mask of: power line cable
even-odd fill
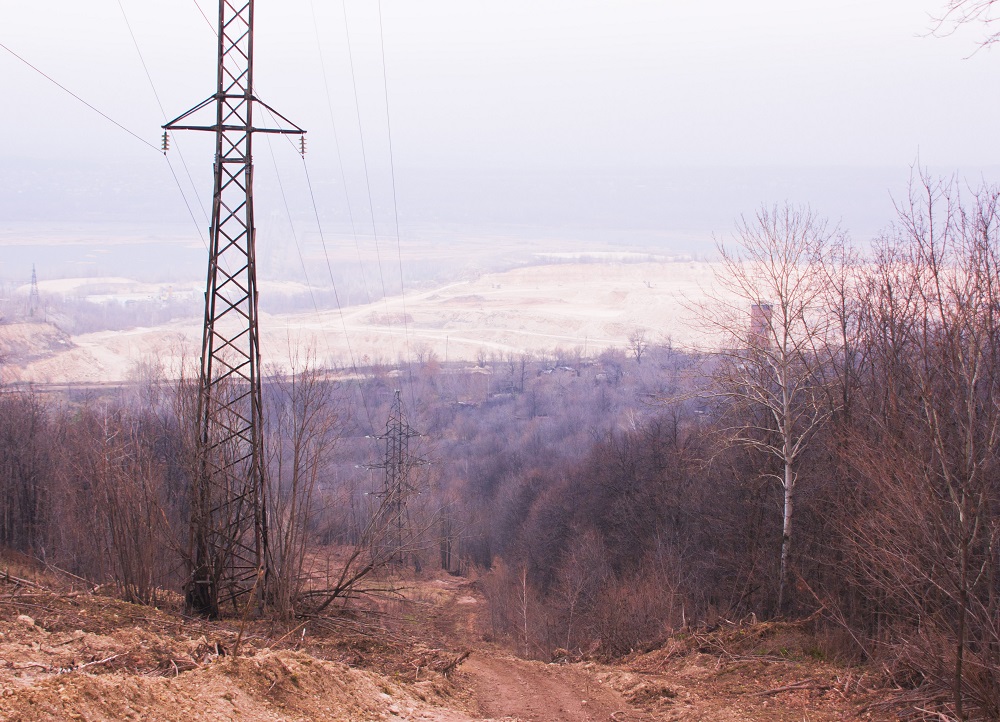
[[[358,382],[359,391],[365,411],[371,429],[374,433],[374,422],[361,379],[361,373],[356,361],[347,326],[346,319],[340,299],[320,217],[318,206],[304,153],[300,153],[310,198],[325,260],[338,312],[340,316],[352,370]],[[275,161],[275,169],[283,199],[286,198]],[[292,223],[290,210],[286,199],[285,204],[290,224]],[[270,110],[264,105],[265,112],[270,113],[273,124],[277,122]],[[318,305],[313,297],[315,312],[319,315]],[[300,259],[303,264],[303,269],[305,272],[305,264],[299,248]],[[327,340],[327,351],[330,352],[330,344]],[[297,237],[295,242],[298,248]],[[292,143],[293,150],[296,147]],[[274,157],[272,149],[272,159]]]
[[[353,54],[348,17],[346,9],[346,0],[342,0],[341,4],[345,23],[345,31],[355,104],[362,154],[367,195],[371,217],[376,258],[382,290],[384,304],[387,310],[386,319],[391,327],[391,315],[388,311],[388,295],[386,287],[378,239],[377,225],[375,216],[363,129],[360,110],[360,104],[353,58]],[[389,334],[393,357],[395,354],[395,345],[393,337]]]
[[[328,251],[312,184],[307,161],[303,155],[302,159],[305,175],[319,233],[324,255],[344,333],[346,343],[352,368],[357,379],[363,407],[367,416],[370,428],[374,433],[375,427],[371,410],[367,400],[348,331],[343,307],[340,301]]]
[[[14,57],[56,86],[99,115],[116,126],[123,131],[158,153],[162,152],[160,148],[149,142],[90,103],[74,92],[63,85],[2,43],[0,43],[0,47]]]
[[[302,250],[292,217],[287,197],[278,167],[272,143],[270,137],[267,137],[267,142],[279,189],[285,209],[291,231],[292,236],[313,305],[315,312],[319,312],[318,304],[315,297],[308,273]]]
[[[392,189],[393,209],[400,280],[402,315],[404,330],[404,340],[406,351],[407,372],[412,408],[416,408],[414,392],[409,334],[406,307],[403,267],[400,236],[396,185],[389,102],[382,11],[382,1],[378,0],[378,11],[383,82],[389,155]]]
[[[267,142],[280,192],[290,227],[292,236],[315,313],[319,316],[319,307],[308,272],[298,234],[296,232],[286,193],[277,162],[271,139],[268,135]],[[328,357],[331,349],[329,339],[322,335]],[[264,110],[271,116],[271,123],[278,124],[270,110],[265,105]]]
[[[165,121],[168,120],[165,110],[131,24],[121,0],[117,0],[119,7],[154,97]],[[208,249],[208,244],[203,234],[202,229],[194,215],[191,205],[166,152],[165,148],[163,154],[176,184],[204,246]],[[178,144],[177,152],[190,184],[206,222],[208,221],[208,214],[194,183],[190,170]]]
[[[198,223],[192,208],[183,189],[175,170],[169,158],[164,154],[166,162],[184,203],[189,215],[197,230],[199,237],[207,250],[208,244],[202,232],[201,227]]]
[[[217,29],[215,26],[206,14],[202,8],[198,0],[193,0],[194,4],[214,35],[218,36]]]
[[[367,303],[371,304],[371,297],[368,286],[362,255],[361,248],[352,206],[341,149],[332,99],[324,54],[313,0],[310,0],[314,32],[320,59],[320,65],[333,134],[339,168],[353,237],[355,244],[363,286]]]

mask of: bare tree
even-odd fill
[[[864,274],[859,254],[842,236],[834,239],[823,267],[825,273],[823,306],[829,311],[830,328],[827,342],[830,346],[830,357],[833,363],[833,372],[840,411],[846,422],[850,420],[853,397],[859,385],[859,372],[865,361],[866,348],[859,338],[864,306],[861,299]]]
[[[589,529],[581,533],[577,532],[569,545],[558,570],[553,592],[563,612],[562,619],[566,629],[563,647],[567,652],[573,652],[575,639],[574,632],[580,616],[590,608],[595,602],[601,587],[608,575],[606,551],[603,547],[603,541],[595,530]]]
[[[636,328],[629,333],[628,340],[628,348],[638,364],[641,364],[642,358],[645,354],[649,345],[646,330],[641,328]]]
[[[517,353],[513,351],[508,351],[503,357],[508,376],[510,380],[509,385],[510,391],[516,393],[523,393],[525,389],[525,384],[527,377],[528,367],[531,360],[531,355],[526,352]]]
[[[147,604],[154,603],[162,578],[164,560],[160,529],[163,518],[159,497],[162,485],[160,468],[144,439],[138,420],[122,412],[102,414],[95,425],[99,436],[93,440],[97,454],[88,470],[95,488],[98,514],[104,531],[112,571],[126,601]]]
[[[413,530],[401,547],[397,542],[393,520],[394,504],[391,498],[383,496],[377,502],[371,512],[358,540],[338,562],[339,569],[327,569],[326,584],[315,584],[301,593],[301,599],[308,603],[302,608],[309,613],[318,614],[337,603],[347,602],[365,595],[392,593],[394,586],[378,579],[378,573],[395,565],[400,556],[416,555],[424,550],[426,540],[430,538],[437,519],[430,520],[426,526]]]
[[[307,357],[304,367],[285,374],[273,374],[268,384],[270,406],[267,421],[270,454],[268,475],[269,567],[272,577],[269,581],[270,605],[281,615],[292,615],[307,584],[306,558],[318,504],[320,479],[326,474],[330,455],[344,420],[336,402],[336,384],[327,380]]]
[[[867,339],[874,352],[871,372],[886,395],[869,397],[871,425],[859,429],[853,445],[857,467],[870,486],[869,498],[857,525],[858,552],[868,584],[882,596],[884,613],[904,624],[901,646],[928,681],[950,691],[951,711],[959,720],[973,714],[993,719],[1000,715],[1000,603],[997,596],[1000,489],[995,481],[1000,470],[1000,409],[996,402],[1000,387],[1000,190],[990,189],[979,192],[972,203],[964,203],[952,184],[931,182],[926,177],[914,184],[908,203],[900,207],[900,223],[872,271],[874,280],[865,299],[870,308]]]
[[[730,442],[752,448],[778,461],[778,471],[763,473],[778,482],[783,491],[782,535],[777,602],[779,612],[787,603],[796,491],[801,460],[813,435],[829,418],[833,409],[827,378],[830,348],[827,342],[830,323],[823,301],[827,285],[825,266],[832,242],[841,235],[807,209],[786,205],[760,209],[752,219],[741,218],[732,246],[720,245],[721,262],[716,273],[718,291],[709,303],[697,309],[700,320],[712,331],[723,348],[717,352],[711,395],[725,402],[726,432]]]
[[[176,559],[166,553],[168,533],[164,504],[165,491],[163,458],[156,449],[158,431],[143,410],[130,409],[120,404],[91,402],[77,409],[71,417],[63,416],[60,424],[57,466],[43,482],[51,509],[46,532],[48,547],[44,553],[45,561],[65,568],[96,583],[112,582],[127,602],[153,604],[171,575]]]
[[[943,14],[936,19],[934,32],[949,34],[962,25],[973,23],[983,24],[986,29],[986,35],[981,41],[982,46],[991,45],[1000,39],[1000,31],[996,30],[996,24],[1000,19],[996,7],[998,0],[947,0]]]
[[[51,472],[49,422],[47,410],[34,392],[0,390],[0,546],[35,554],[44,544],[45,527],[48,515],[46,500],[46,478]]]

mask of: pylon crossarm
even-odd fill
[[[265,108],[274,118],[283,121],[292,127],[289,129],[262,129],[254,128],[254,132],[284,133],[289,134],[303,134],[307,133],[293,122],[266,103],[254,97],[253,101]]]
[[[166,130],[200,130],[204,128],[198,127],[179,126],[180,121],[196,113],[216,101],[216,96],[214,95],[208,98],[176,118],[168,122],[161,127]]]
[[[161,126],[165,130],[171,131],[184,130],[210,132],[248,131],[246,121],[238,125],[222,123],[206,124],[182,124],[181,122],[221,99],[225,105],[233,111],[222,119],[227,120],[237,109],[229,101],[235,101],[240,105],[256,104],[264,108],[277,119],[288,124],[291,128],[277,128],[252,126],[249,130],[254,133],[303,135],[307,132],[285,116],[263,101],[252,94],[248,99],[247,95],[222,93],[211,96],[178,117]],[[230,88],[237,86],[245,76],[245,74],[238,79],[234,78]]]

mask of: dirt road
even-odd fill
[[[441,592],[431,620],[437,633],[451,644],[461,643],[473,652],[460,668],[453,681],[470,694],[477,712],[487,719],[517,720],[523,722],[645,722],[650,718],[634,708],[617,692],[597,679],[596,675],[580,665],[549,664],[517,658],[495,645],[483,641],[477,620],[485,602],[467,581],[447,579],[433,582]]]
[[[512,718],[526,722],[605,722],[612,719],[621,722],[637,722],[649,719],[634,709],[616,692],[600,684],[587,673],[573,668],[514,659],[510,657],[482,653],[473,655],[463,667],[461,680],[472,688],[482,714],[489,718]]]
[[[472,652],[452,679],[467,694],[470,712],[484,719],[529,722],[638,722],[702,720],[717,722],[825,722],[880,718],[870,712],[860,716],[844,692],[850,684],[850,672],[842,678],[840,669],[811,661],[779,660],[774,653],[765,654],[766,660],[748,654],[727,663],[715,656],[696,653],[673,659],[669,648],[636,658],[627,665],[603,665],[596,663],[549,664],[516,658],[498,645],[483,641],[483,630],[476,620],[486,613],[486,603],[472,583],[452,578],[430,581],[437,591],[429,622],[441,643],[463,646]],[[791,646],[793,639],[774,639],[776,646]]]

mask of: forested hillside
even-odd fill
[[[957,188],[929,180],[916,184],[896,223],[868,247],[854,248],[842,233],[803,208],[770,207],[745,220],[723,248],[719,298],[697,309],[713,344],[697,350],[636,337],[630,347],[590,358],[577,349],[541,356],[484,354],[477,367],[446,364],[432,354],[401,368],[275,370],[265,384],[269,497],[278,615],[329,613],[353,604],[398,564],[475,576],[489,604],[489,632],[523,657],[615,657],[655,647],[673,633],[747,619],[811,619],[819,656],[879,664],[911,703],[964,718],[1000,717],[1000,239],[998,192],[988,187],[962,197]],[[0,540],[5,548],[99,584],[111,584],[128,602],[153,603],[168,590],[184,591],[188,493],[194,462],[192,384],[166,381],[146,367],[134,384],[115,393],[52,395],[39,389],[9,388],[0,393]],[[383,528],[380,435],[397,389],[413,430],[410,496],[394,542]]]

